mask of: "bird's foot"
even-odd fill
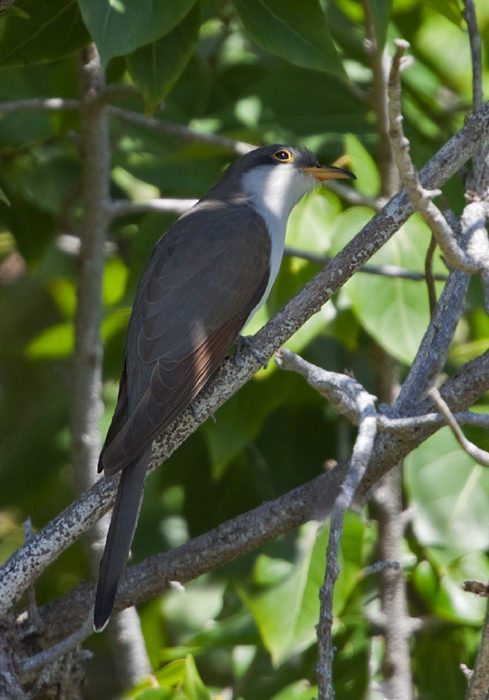
[[[192,416],[196,423],[202,423],[203,421],[202,417],[199,414],[194,403],[192,401],[188,406],[189,409]],[[213,423],[216,423],[216,418],[214,414],[210,414],[209,418],[211,419]]]
[[[243,361],[240,356],[243,350],[243,349],[247,349],[260,364],[265,370],[268,365],[268,361],[255,347],[253,343],[252,337],[239,335],[237,341],[237,347],[236,360],[238,365],[242,365]]]

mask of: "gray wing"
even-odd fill
[[[265,292],[269,276],[270,240],[262,219],[248,206],[204,200],[179,220],[158,243],[139,284],[127,334],[125,363],[118,403],[99,464],[110,475],[133,462],[197,395],[209,378],[216,370]],[[198,216],[199,229],[191,225],[193,216]]]

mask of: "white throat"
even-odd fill
[[[288,218],[295,204],[307,193],[311,192],[321,184],[313,177],[300,172],[291,164],[263,165],[255,168],[245,173],[242,179],[243,192],[251,199],[250,204],[260,216],[264,219],[271,241],[270,279],[262,299],[253,312],[254,313],[263,305],[277,276],[284,252],[286,230]]]

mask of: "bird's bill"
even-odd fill
[[[334,179],[356,179],[356,176],[349,170],[334,166],[314,166],[312,167],[306,167],[302,169],[304,173],[315,178],[321,182]]]

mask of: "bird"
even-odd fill
[[[123,365],[116,407],[99,460],[98,471],[110,477],[120,471],[121,475],[99,571],[94,610],[94,630],[102,631],[110,618],[119,584],[125,568],[138,518],[152,443],[192,403],[238,339],[246,323],[265,302],[278,273],[284,250],[287,221],[292,209],[302,197],[329,179],[357,179],[351,171],[335,166],[321,166],[309,149],[276,144],[254,149],[234,161],[200,201],[180,217],[158,241],[139,281],[127,330]]]

